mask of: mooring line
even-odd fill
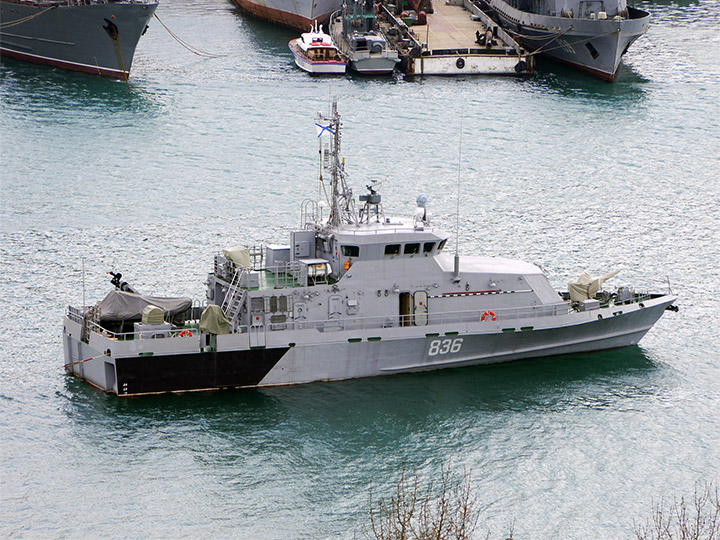
[[[167,32],[182,46],[192,53],[202,57],[213,58],[217,58],[226,57],[230,55],[224,54],[215,54],[203,51],[189,44],[183,40],[178,36],[163,23],[155,12],[154,16]]]
[[[37,13],[10,22],[0,23],[0,29],[10,28],[17,25],[22,24],[31,20],[45,13],[50,10],[54,9],[58,6],[51,6]]]

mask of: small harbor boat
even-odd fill
[[[377,17],[377,8],[372,0],[349,0],[343,7],[332,15],[330,26],[330,32],[341,53],[348,58],[350,68],[362,74],[379,75],[392,73],[399,61],[398,53],[390,44],[380,29]]]
[[[296,65],[307,72],[317,74],[343,74],[346,70],[346,62],[335,46],[331,36],[323,32],[322,27],[315,24],[308,33],[304,33],[298,38],[289,41],[289,47],[294,57]]]
[[[153,16],[158,4],[152,0],[120,0],[112,1],[90,0],[83,1],[67,0],[0,0],[0,55],[26,61],[115,78],[128,79],[137,43],[146,30],[149,19]]]
[[[610,82],[615,80],[621,59],[632,43],[648,30],[650,14],[627,5],[627,0],[476,0],[496,20],[527,49],[538,52],[554,60],[567,64]]]
[[[615,272],[596,278],[586,275],[568,284],[568,292],[556,292],[539,266],[516,260],[447,253],[449,234],[433,224],[424,194],[417,197],[417,209],[407,217],[385,215],[378,182],[368,182],[366,193],[354,198],[341,152],[341,122],[335,101],[328,115],[319,115],[316,122],[321,139],[320,164],[327,200],[306,200],[301,204],[300,227],[290,231],[288,245],[234,246],[215,255],[203,304],[187,298],[145,297],[113,274],[115,289],[93,306],[68,307],[63,324],[64,364],[67,372],[107,392],[127,396],[157,393],[285,385],[436,370],[636,345],[677,298],[671,294],[636,292],[624,286],[611,293],[601,287]]]

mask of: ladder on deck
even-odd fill
[[[246,268],[238,268],[235,272],[232,280],[226,294],[221,307],[227,319],[231,324],[235,324],[237,318],[239,314],[241,306],[244,303],[246,291],[240,287],[240,284],[242,277],[246,272]]]

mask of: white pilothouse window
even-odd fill
[[[409,244],[405,244],[404,250],[404,254],[407,255],[411,255],[418,254],[420,251],[420,244],[418,243],[407,243]]]
[[[427,254],[432,252],[435,246],[435,242],[425,242],[423,248],[423,252]]]
[[[390,244],[385,246],[385,256],[395,256],[400,254],[401,246],[400,244]]]

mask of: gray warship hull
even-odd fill
[[[343,0],[234,0],[235,4],[243,11],[256,18],[276,24],[305,32],[315,24],[327,24],[332,13],[340,7]]]
[[[496,312],[497,321],[481,320],[483,312],[448,314],[436,323],[421,327],[401,325],[399,321],[378,320],[376,326],[354,320],[296,324],[293,329],[265,325],[242,333],[218,336],[216,351],[205,351],[203,335],[128,341],[124,342],[98,332],[91,332],[87,343],[81,340],[82,319],[70,313],[65,319],[65,364],[68,372],[105,391],[123,396],[158,393],[275,386],[351,379],[488,364],[565,354],[582,353],[636,345],[677,298],[666,295],[622,307],[615,306],[589,312],[569,312],[559,320],[556,314]]]
[[[129,74],[137,44],[156,8],[158,3],[131,1],[100,3],[40,2],[0,0],[0,55],[26,61],[115,78],[125,79]]]
[[[603,20],[587,18],[574,18],[542,15],[519,10],[511,6],[503,0],[481,0],[493,18],[530,51],[536,51],[554,60],[567,64],[610,82],[615,80],[621,59],[631,44],[647,31],[649,24],[649,13],[627,6],[628,18],[610,18]]]

